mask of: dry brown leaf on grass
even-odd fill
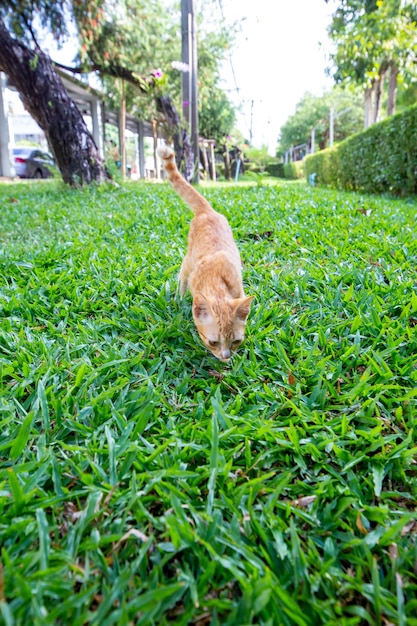
[[[367,535],[368,533],[368,531],[363,524],[361,517],[361,513],[359,511],[356,520],[356,525],[358,529],[363,535]]]
[[[357,212],[358,212],[366,216],[370,216],[372,212],[372,209],[366,209],[362,207],[358,208],[357,207]]]
[[[391,561],[396,561],[394,560],[398,559],[398,547],[396,543],[394,543],[389,546],[389,554]]]
[[[210,375],[220,381],[224,379],[224,375],[216,370],[212,369],[209,369],[208,371]]]
[[[403,537],[408,534],[412,532],[417,532],[417,520],[412,520],[406,524],[403,528],[401,532],[401,536]]]
[[[288,384],[292,386],[295,385],[296,381],[296,379],[294,375],[290,370],[288,373]]]
[[[123,543],[132,536],[133,536],[139,539],[143,542],[146,542],[149,538],[144,533],[139,530],[135,528],[131,528],[121,537],[119,541],[115,544],[114,549],[116,551],[121,548],[122,543]]]
[[[292,501],[291,503],[293,506],[300,507],[304,507],[308,506],[314,502],[318,496],[314,495],[310,495],[312,496],[305,496]]]

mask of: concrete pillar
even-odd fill
[[[139,150],[139,146],[138,133],[134,133],[134,164],[135,168],[136,178],[140,178],[140,165]]]
[[[94,99],[90,104],[92,123],[92,134],[95,142],[99,151],[101,157],[104,158],[104,139],[102,131],[103,126],[102,121],[102,115],[101,104],[99,100]]]
[[[216,166],[215,157],[214,146],[214,142],[215,141],[211,140],[209,142],[211,158],[211,176],[213,181],[216,182]]]
[[[138,170],[140,178],[145,179],[145,161],[144,138],[144,125],[142,121],[139,121],[138,126],[139,158],[139,170]]]
[[[106,156],[106,144],[107,140],[106,131],[106,110],[105,103],[103,100],[101,103],[101,114],[102,112],[101,119],[101,134],[103,138],[103,139],[104,152]]]
[[[15,172],[13,162],[11,139],[9,128],[9,120],[7,108],[5,107],[4,96],[4,91],[6,83],[6,78],[5,74],[1,72],[0,75],[0,176],[15,176]]]
[[[315,152],[315,127],[314,127],[311,132],[311,154],[314,154]]]

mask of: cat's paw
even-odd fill
[[[157,153],[160,158],[164,160],[166,160],[170,159],[174,157],[174,151],[167,145],[160,145],[157,149]]]

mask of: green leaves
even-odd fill
[[[175,298],[176,276],[185,247],[190,216],[167,186],[132,183],[123,188],[62,189],[55,184],[0,186],[0,195],[20,198],[0,213],[0,424],[0,614],[6,623],[118,624],[141,623],[304,624],[413,623],[415,611],[416,396],[415,269],[417,258],[413,202],[311,189],[299,182],[262,186],[217,186],[201,190],[230,220],[242,255],[247,292],[257,296],[248,324],[248,337],[229,367],[221,365],[205,351],[194,331],[188,295],[182,302]],[[250,238],[252,232],[272,232],[270,238]]]
[[[337,143],[354,133],[359,132],[363,129],[363,95],[361,90],[347,90],[336,86],[329,92],[319,96],[308,93],[304,94],[302,98],[297,104],[295,113],[289,117],[280,130],[280,143],[278,152],[282,155],[293,146],[311,143],[313,128],[314,133],[315,150],[324,149],[329,142],[330,109],[333,108],[335,116],[333,123],[334,138]]]
[[[32,424],[34,419],[34,412],[32,411],[25,417],[21,425],[15,438],[12,442],[12,445],[10,449],[10,458],[14,460],[19,457],[22,453],[24,449],[27,444],[30,437]]]
[[[335,75],[338,80],[351,81],[369,88],[374,80],[383,78],[389,64],[394,62],[405,79],[415,78],[415,68],[413,68],[413,50],[416,44],[415,22],[416,18],[415,4],[411,2],[398,2],[394,0],[385,0],[381,2],[369,1],[346,0],[335,10],[329,32],[336,45],[336,51],[331,55],[336,67]]]

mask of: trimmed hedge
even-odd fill
[[[345,189],[372,192],[391,192],[397,194],[417,194],[417,104],[402,112],[392,116],[360,133],[348,138],[334,147],[306,157],[304,161],[304,172],[307,179],[311,174],[317,173],[317,183]]]
[[[265,166],[264,172],[273,177],[289,179],[299,179],[303,177],[303,161],[292,162],[285,164],[281,162],[272,161]],[[258,173],[262,174],[263,172],[261,166],[252,162],[246,162],[245,167],[247,172]]]
[[[265,168],[267,173],[271,176],[280,178],[284,178],[284,165],[282,162],[276,163],[278,162],[272,162],[267,164],[266,168]]]
[[[287,179],[299,179],[303,177],[304,167],[304,161],[296,161],[294,162],[290,162],[283,165],[284,177]]]

